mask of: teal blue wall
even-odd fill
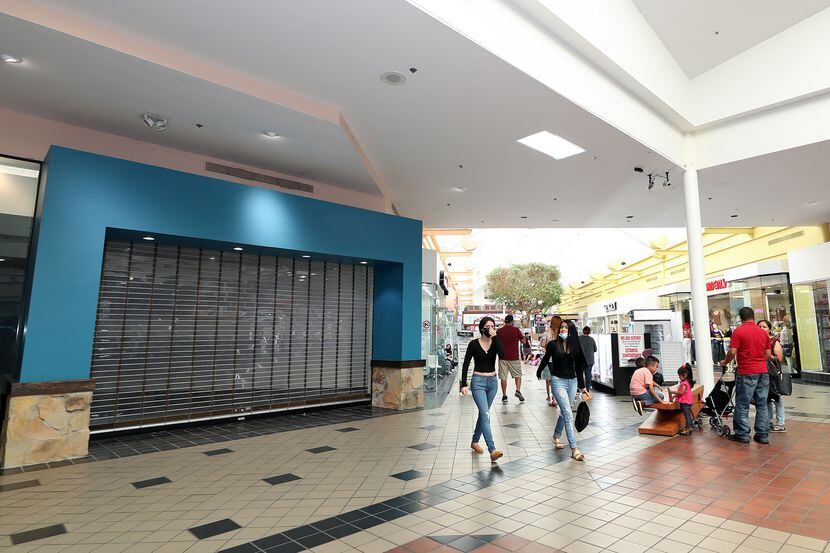
[[[235,245],[300,251],[370,261],[375,267],[375,287],[373,359],[411,360],[420,358],[421,221],[414,220],[122,160],[53,146],[46,160],[46,175],[35,223],[35,255],[20,381],[31,382],[89,378],[90,365],[104,242],[108,228],[168,235]]]

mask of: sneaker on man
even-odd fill
[[[520,402],[525,402],[525,399],[522,394],[519,390],[517,390],[514,395],[515,395],[515,397],[519,399]]]
[[[632,398],[632,403],[635,411],[641,416],[643,416],[644,412],[643,407],[643,402],[639,401],[635,398]]]
[[[785,433],[787,431],[785,426],[783,425],[775,425],[771,428],[771,432]]]
[[[503,395],[502,400],[503,403],[507,403],[508,401],[508,397],[507,395]]]

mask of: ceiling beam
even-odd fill
[[[736,235],[744,234],[749,235],[755,235],[755,227],[705,227],[704,230],[704,234]]]
[[[443,256],[448,257],[468,257],[472,256],[473,252],[466,251],[462,252],[452,252],[442,251],[439,253]]]
[[[467,236],[472,233],[472,229],[423,229],[423,235],[440,236]]]

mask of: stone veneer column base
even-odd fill
[[[92,380],[31,383],[12,383],[0,441],[0,462],[4,468],[16,467],[88,456],[90,409],[94,384]]]
[[[423,374],[424,360],[404,361],[380,361],[372,360],[372,406],[400,410],[424,408]]]

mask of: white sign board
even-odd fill
[[[644,336],[641,334],[618,334],[619,360],[621,366],[632,365],[637,358],[642,357],[642,352],[644,348]]]

